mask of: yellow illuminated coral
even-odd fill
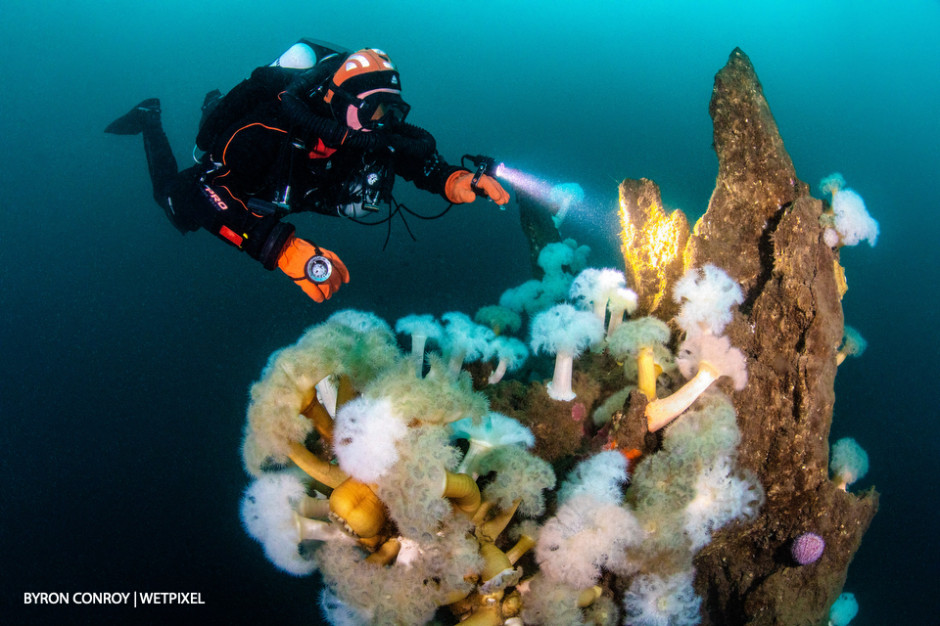
[[[671,284],[685,271],[685,249],[690,235],[688,222],[681,210],[667,214],[663,208],[658,188],[650,180],[625,180],[620,189],[620,233],[621,247],[631,284],[638,297],[638,314],[647,315],[662,308],[667,303]]]

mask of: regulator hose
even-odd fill
[[[282,106],[293,126],[300,129],[300,134],[317,136],[323,139],[327,145],[337,146],[341,144],[366,151],[370,151],[386,145],[377,135],[353,130],[329,118],[315,114],[300,98],[287,91],[282,99]]]
[[[390,130],[385,136],[388,144],[394,151],[403,153],[424,161],[436,152],[436,142],[431,133],[419,127],[406,123],[401,123]]]

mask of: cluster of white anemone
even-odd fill
[[[693,589],[692,556],[727,524],[756,517],[764,496],[757,478],[736,469],[737,430],[732,404],[711,385],[726,376],[738,391],[747,383],[746,358],[723,333],[743,298],[740,287],[715,265],[692,269],[676,284],[673,297],[680,306],[675,322],[683,333],[677,354],[670,353],[670,326],[652,317],[630,319],[638,303],[619,270],[587,268],[575,273],[584,251],[569,241],[548,246],[539,260],[546,278],[506,292],[499,305],[481,309],[474,320],[461,313],[408,316],[397,321],[395,332],[411,335],[411,357],[399,355],[391,327],[371,314],[345,310],[272,357],[253,393],[245,444],[246,467],[257,477],[242,499],[242,518],[249,533],[263,544],[267,556],[285,571],[302,576],[319,568],[327,581],[321,606],[338,623],[362,623],[385,619],[423,622],[451,595],[417,594],[395,609],[372,602],[377,584],[385,596],[431,577],[445,582],[451,592],[498,594],[515,586],[523,599],[522,618],[531,623],[576,623],[587,604],[616,613],[597,585],[605,571],[633,579],[621,602],[629,624],[697,624],[700,601]],[[503,554],[486,533],[499,533],[515,513],[537,519],[545,510],[544,492],[555,483],[550,465],[524,451],[534,443],[532,432],[510,417],[489,411],[471,389],[462,365],[475,359],[494,362],[493,383],[521,366],[528,356],[524,342],[510,335],[521,330],[523,315],[527,315],[531,350],[555,355],[555,372],[546,392],[560,402],[574,399],[571,377],[575,361],[586,350],[607,349],[620,360],[650,400],[645,411],[650,431],[667,428],[662,449],[631,469],[619,451],[600,452],[576,465],[558,491],[551,517],[517,525],[518,544]],[[308,495],[324,485],[338,494],[351,481],[376,502],[399,531],[393,556],[376,553],[364,559],[358,522],[338,516],[331,497]],[[332,429],[330,448],[336,464],[319,465],[301,445],[314,430],[314,405],[321,405]],[[833,474],[847,484],[864,474],[864,453],[846,441],[833,450]],[[531,546],[540,571],[524,581],[515,561]],[[658,398],[657,379],[661,372],[688,380],[674,392]],[[344,398],[340,378],[350,378],[363,393],[358,399]],[[479,476],[487,476],[482,496],[466,499]],[[630,468],[635,488],[628,502],[623,499]],[[449,484],[454,477],[467,477],[457,492]],[[441,357],[427,357],[429,347],[440,349]],[[287,467],[292,462],[317,480]],[[465,580],[466,571],[475,571],[474,584]],[[458,452],[457,441],[466,441],[466,453]],[[386,564],[378,571],[367,560]]]

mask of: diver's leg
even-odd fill
[[[124,115],[114,121],[105,129],[106,133],[125,135],[142,134],[148,167],[152,182],[155,200],[162,206],[166,203],[172,182],[178,172],[177,163],[165,133],[162,128],[160,102],[154,97],[141,102]]]
[[[160,107],[159,99],[155,98],[151,98],[143,101],[134,107],[127,113],[110,123],[105,130],[106,133],[122,135],[136,135],[142,133],[146,117],[155,114],[159,119]]]
[[[200,167],[193,167],[176,174],[166,186],[166,195],[162,198],[157,197],[155,188],[155,198],[164,210],[167,217],[174,227],[183,234],[198,230],[205,220],[203,213],[202,200],[197,191],[198,187],[198,181],[202,173]]]
[[[157,102],[156,108],[145,111],[141,114],[143,140],[148,167],[153,187],[154,199],[162,206],[166,203],[176,177],[178,170],[177,162],[170,146],[169,141],[162,127],[160,115],[159,102]]]
[[[183,233],[195,230],[195,226],[180,214],[178,207],[174,207],[173,195],[179,196],[181,182],[178,175],[178,167],[167,137],[162,127],[160,104],[158,99],[153,98],[142,101],[126,114],[114,121],[104,130],[108,133],[126,135],[142,134],[148,168],[152,183],[154,199],[164,210],[168,218],[175,227]]]

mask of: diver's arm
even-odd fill
[[[454,204],[473,202],[477,196],[487,197],[498,205],[503,205],[508,202],[509,196],[496,179],[481,172],[477,173],[472,172],[463,167],[449,165],[436,150],[436,142],[432,135],[424,129],[408,124],[400,124],[385,136],[395,160],[396,173],[414,184],[420,189],[439,194],[445,199]]]
[[[432,156],[416,167],[415,162],[406,160],[396,165],[396,173],[415,184],[418,188],[439,194],[446,200],[454,204],[471,203],[479,196],[487,197],[500,206],[508,203],[509,195],[495,178],[484,174],[478,177],[466,168],[449,165],[436,151]]]
[[[293,225],[279,220],[276,215],[256,213],[257,205],[250,202],[246,204],[239,198],[235,197],[223,186],[212,186],[201,183],[201,190],[212,215],[204,227],[221,239],[241,250],[260,262],[268,270],[279,269],[304,291],[307,296],[319,303],[329,299],[344,284],[349,282],[349,272],[345,265],[334,252],[295,236]]]
[[[396,174],[415,185],[419,189],[437,194],[446,199],[445,190],[446,181],[453,173],[464,169],[449,164],[436,151],[424,160],[407,157],[396,158],[394,162]]]
[[[204,228],[222,240],[245,252],[252,258],[259,261],[267,270],[273,270],[277,265],[278,258],[294,232],[294,225],[281,221],[276,215],[263,213],[250,207],[251,200],[234,195],[229,186],[222,184],[212,184],[204,181],[199,183],[199,189],[207,209],[203,221]]]

